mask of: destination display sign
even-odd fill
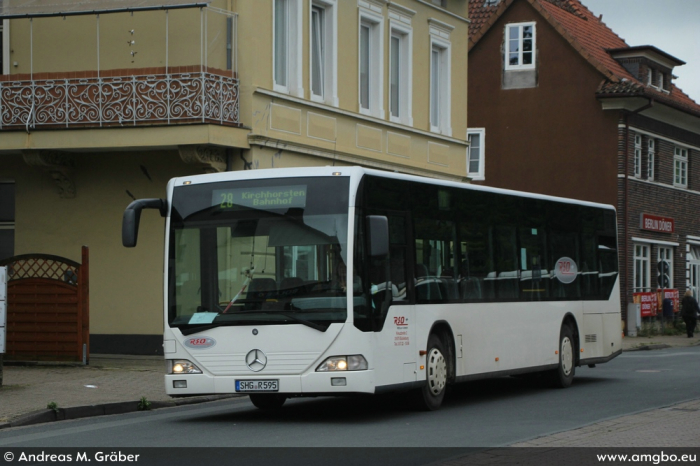
[[[214,190],[212,196],[212,205],[219,205],[221,209],[229,209],[237,207],[245,207],[257,209],[271,209],[302,208],[306,207],[307,185],[295,185],[293,186],[262,187]]]

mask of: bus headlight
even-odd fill
[[[168,360],[167,373],[170,374],[202,374],[202,371],[196,365],[191,362],[187,360]]]
[[[365,358],[361,355],[351,355],[349,356],[336,356],[327,358],[324,362],[319,365],[316,370],[318,372],[353,371],[366,370],[368,369],[368,364]]]

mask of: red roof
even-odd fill
[[[669,93],[659,91],[642,83],[610,55],[609,51],[615,49],[631,48],[628,44],[615,33],[578,0],[522,0],[528,2],[536,10],[593,66],[603,75],[604,79],[597,91],[597,95],[604,97],[628,95],[645,96],[666,104],[700,115],[700,106],[673,84]],[[469,0],[469,13],[471,21],[469,32],[469,49],[473,48],[515,0]]]

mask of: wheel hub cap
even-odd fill
[[[434,395],[439,395],[445,387],[447,378],[447,367],[445,358],[440,351],[434,348],[429,352],[428,363],[428,378],[427,376],[430,391]]]

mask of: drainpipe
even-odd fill
[[[629,188],[629,174],[628,170],[629,162],[629,158],[627,150],[629,137],[629,116],[639,113],[650,108],[654,105],[654,99],[650,98],[648,104],[632,111],[625,111],[623,114],[625,131],[624,132],[623,148],[624,160],[624,176],[623,203],[624,207],[623,230],[623,240],[624,244],[623,251],[623,268],[624,284],[623,288],[625,295],[624,302],[626,319],[625,320],[625,331],[628,327],[628,322],[629,316],[627,315],[628,299],[628,282],[629,284],[628,272],[629,240],[628,242],[629,218],[629,196],[628,192]]]

